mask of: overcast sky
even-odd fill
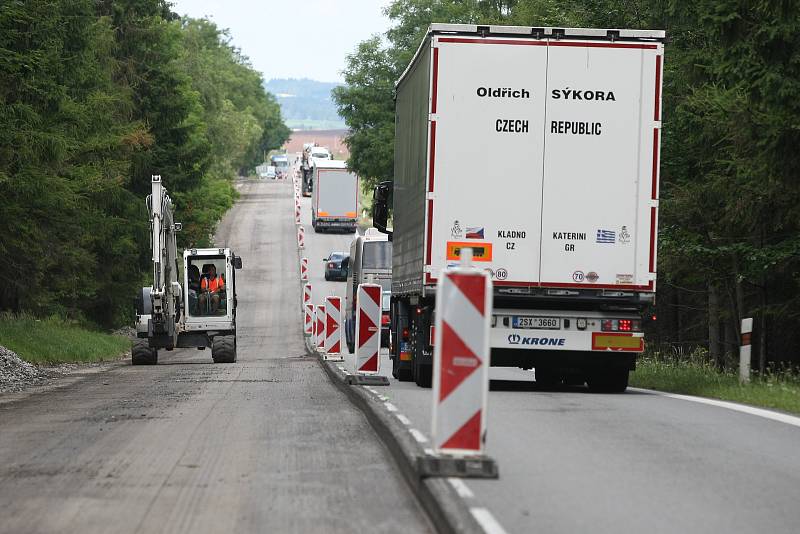
[[[254,67],[263,73],[265,80],[273,78],[308,78],[327,82],[343,81],[341,73],[345,65],[345,55],[353,51],[357,43],[377,33],[382,33],[389,27],[389,20],[381,13],[388,0],[172,0],[173,10],[182,15],[188,15],[195,18],[206,17],[212,20],[220,27],[229,29],[234,43],[250,58]]]

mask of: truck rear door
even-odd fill
[[[357,177],[353,174],[344,170],[336,170],[318,169],[318,191],[314,194],[318,197],[317,206],[317,218],[323,218],[352,219],[357,217],[358,190]]]
[[[436,37],[433,62],[428,191],[428,215],[429,233],[426,237],[429,282],[434,281],[441,269],[457,261],[462,247],[473,247],[475,264],[491,270],[498,284],[537,284],[539,280],[540,219],[543,163],[547,51],[546,40],[490,38],[486,39],[452,36]]]
[[[648,43],[551,40],[548,46],[548,57],[540,269],[542,286],[575,286],[653,289],[655,277],[655,215],[657,192],[658,103],[660,88],[660,44]]]

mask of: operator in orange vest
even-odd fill
[[[221,297],[221,293],[225,290],[225,283],[223,277],[216,272],[216,267],[212,264],[209,268],[207,275],[202,277],[201,282],[200,308],[205,310],[210,298],[211,313],[216,313],[219,307]]]

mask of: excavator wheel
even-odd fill
[[[158,354],[157,350],[150,348],[146,340],[136,340],[133,345],[132,350],[132,358],[131,356],[132,365],[153,365],[157,364]]]
[[[217,336],[213,338],[212,347],[212,358],[215,363],[234,363],[236,360],[236,336]]]

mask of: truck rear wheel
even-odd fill
[[[537,367],[535,370],[535,383],[538,390],[553,390],[561,384],[561,378],[555,369],[544,367]]]
[[[212,346],[212,356],[214,363],[234,363],[237,357],[236,350],[236,340],[235,336],[218,336],[213,339]]]
[[[425,388],[430,388],[432,385],[432,364],[418,364],[415,360],[414,365],[414,380],[417,386]]]
[[[413,373],[411,369],[399,369],[395,372],[397,373],[393,372],[393,376],[400,382],[409,382],[413,380]]]
[[[627,388],[629,379],[629,371],[626,369],[612,369],[592,372],[589,376],[587,381],[590,391],[598,393],[624,393]]]
[[[150,348],[148,342],[145,340],[137,340],[133,343],[131,361],[133,365],[153,365],[157,364],[157,359],[158,355],[157,350]]]

